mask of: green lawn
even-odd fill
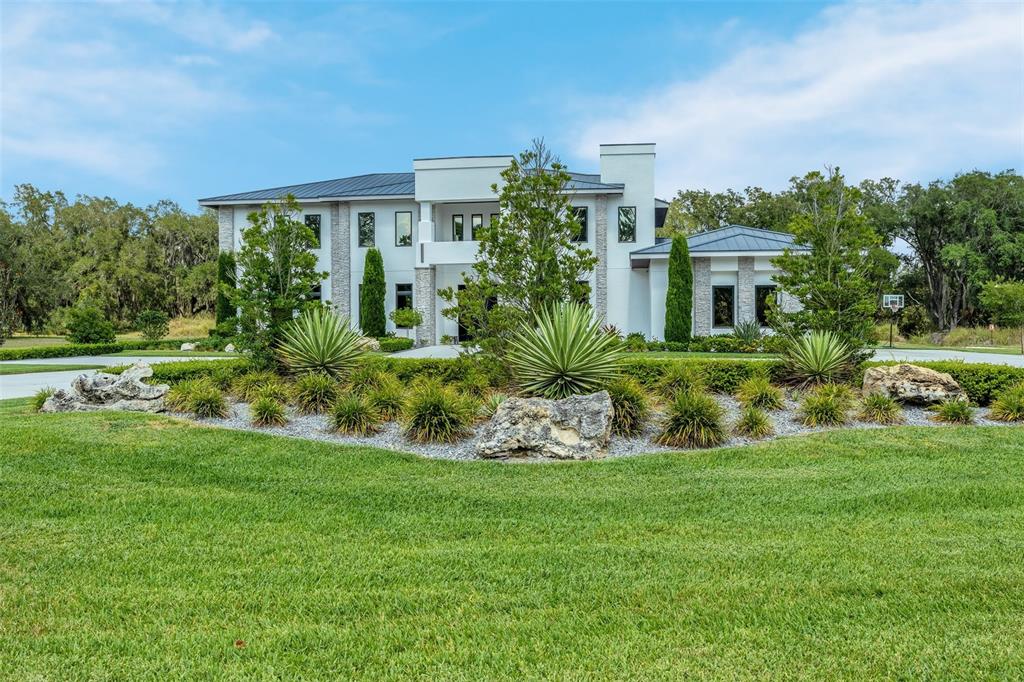
[[[85,364],[39,364],[17,363],[2,363],[0,366],[0,376],[6,375],[48,372],[78,370],[101,369],[105,365]]]
[[[121,351],[116,353],[106,354],[107,356],[118,357],[194,357],[198,358],[209,357],[237,357],[236,353],[227,353],[219,351],[182,351],[181,350],[139,350]]]
[[[1017,678],[1024,666],[1024,430],[1017,428],[921,428],[837,432],[739,449],[658,455],[610,462],[546,465],[426,461],[405,455],[199,427],[161,417],[109,413],[24,415],[25,400],[0,405],[0,675],[8,679],[340,679],[588,679],[819,678]]]

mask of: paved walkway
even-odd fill
[[[401,351],[391,354],[396,357],[419,358],[434,358],[449,359],[456,358],[467,350],[459,345],[449,345],[439,345],[425,346],[404,351]]]

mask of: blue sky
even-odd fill
[[[854,180],[887,175],[920,182],[974,168],[993,170],[1024,166],[1024,7],[1014,2],[852,4],[848,3],[417,3],[409,4],[105,2],[104,3],[2,3],[2,120],[0,124],[0,196],[9,199],[17,182],[145,204],[168,197],[195,211],[197,197],[370,172],[411,170],[412,157],[516,152],[540,135],[576,170],[596,170],[599,142],[657,142],[657,193],[669,199],[678,188],[783,187],[792,175],[837,164]]]

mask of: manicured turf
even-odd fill
[[[1020,428],[938,428],[835,432],[740,449],[658,455],[611,462],[555,465],[438,462],[390,453],[198,427],[165,418],[122,414],[26,415],[23,400],[0,405],[0,675],[9,679],[297,679],[458,679],[933,678],[1015,678],[1024,668],[1024,431]]]
[[[39,364],[17,363],[4,363],[0,365],[0,376],[5,375],[34,373],[78,370],[99,369],[104,367],[104,365],[87,364]]]
[[[144,357],[194,357],[198,358],[209,357],[237,357],[236,353],[228,353],[216,351],[191,351],[169,350],[136,350],[132,351],[123,351],[106,355],[114,357],[129,357],[133,356]]]

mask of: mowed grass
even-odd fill
[[[0,671],[6,679],[299,679],[496,679],[721,679],[1014,678],[1024,670],[1024,432],[1019,428],[929,428],[834,432],[739,449],[654,455],[618,461],[553,465],[439,462],[386,452],[205,428],[161,417],[124,414],[27,415],[27,401],[11,401],[0,410]]]
[[[113,357],[194,357],[198,358],[209,357],[237,357],[236,353],[227,353],[220,351],[184,351],[172,349],[165,350],[143,350],[121,351],[116,353],[106,354],[106,356]]]
[[[100,369],[105,365],[85,364],[40,364],[18,363],[0,363],[0,376],[7,375],[47,372],[79,370]]]

